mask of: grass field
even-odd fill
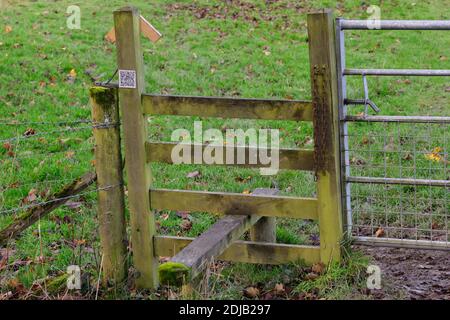
[[[94,79],[106,82],[116,71],[115,46],[103,39],[112,26],[112,11],[124,5],[122,1],[64,1],[0,1],[0,71],[0,229],[18,213],[15,208],[43,201],[48,195],[72,179],[93,168],[93,140],[89,123],[67,123],[91,118],[87,92]],[[315,8],[332,7],[337,16],[365,20],[367,1],[242,1],[133,1],[147,19],[164,35],[156,45],[143,40],[147,91],[152,93],[260,98],[311,99],[310,88],[306,14]],[[5,267],[0,262],[0,294],[12,291],[26,297],[42,294],[35,289],[40,279],[57,276],[65,271],[68,265],[79,264],[95,286],[100,263],[94,191],[74,200],[25,232],[20,239],[8,245],[9,257]],[[393,177],[410,176],[421,178],[449,179],[448,161],[449,133],[448,126],[392,126],[351,124],[353,150],[351,155],[356,175],[384,175],[384,169]],[[298,265],[272,267],[217,263],[210,273],[207,287],[201,295],[208,298],[242,298],[242,289],[253,286],[272,295],[274,286],[281,282],[288,290],[280,296],[292,298],[350,298],[364,295],[364,274],[366,259],[354,252],[349,253],[344,266],[330,266],[329,272],[313,280],[305,280],[310,270]],[[450,35],[446,32],[383,31],[355,32],[347,33],[347,65],[351,67],[450,69]],[[264,177],[257,170],[193,165],[173,166],[154,164],[154,187],[246,193],[258,187],[278,187],[285,196],[311,196],[315,193],[313,175],[304,172],[281,171],[276,176]],[[363,199],[355,203],[356,217],[361,224],[373,226],[360,232],[372,234],[380,225],[419,226],[427,231],[437,222],[439,230],[449,230],[448,190],[404,189],[381,190],[363,187],[354,191]],[[448,78],[369,78],[370,95],[385,115],[450,115]],[[313,149],[313,127],[301,122],[229,120],[158,116],[149,119],[150,140],[169,141],[173,129],[184,128],[192,131],[194,120],[201,120],[204,128],[276,128],[280,130],[281,146]],[[381,7],[381,19],[450,19],[449,0],[405,1],[371,1]],[[175,212],[161,212],[157,215],[159,232],[164,234],[196,236],[215,221],[215,217],[200,212],[185,216]],[[317,225],[308,221],[282,219],[277,226],[277,240],[282,243],[318,244]],[[66,25],[66,8],[74,3],[81,8],[81,30],[69,30]],[[158,295],[125,290],[125,286],[100,294],[104,298],[139,298]],[[363,98],[361,78],[349,79],[349,97]],[[403,220],[394,212],[401,194],[409,206],[401,206],[404,212],[413,212],[410,219]],[[384,192],[392,193],[394,200],[377,204],[368,196]],[[162,292],[160,297],[176,298],[178,293],[169,289]],[[438,147],[439,162],[425,157]],[[408,201],[412,196],[433,200],[425,203]],[[96,296],[92,286],[83,292],[84,297]],[[434,215],[422,215],[428,206],[432,207]],[[363,110],[356,106],[352,111],[355,115]],[[194,178],[187,177],[193,171],[200,171]],[[416,170],[403,169],[414,165]]]

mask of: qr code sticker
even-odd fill
[[[136,88],[136,72],[133,70],[119,70],[119,88]]]

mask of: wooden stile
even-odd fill
[[[310,101],[280,100],[248,99],[240,98],[206,97],[184,96],[154,95],[144,94],[142,98],[145,113],[149,115],[168,115],[191,116],[229,118],[235,118],[273,120],[312,121],[312,105]]]
[[[215,214],[238,215],[253,215],[277,217],[309,219],[316,220],[318,217],[317,212],[318,200],[313,198],[302,198],[279,196],[253,195],[246,194],[181,190],[161,189],[151,189],[150,194],[152,209],[163,210],[185,211],[198,212],[207,212]]]
[[[147,164],[146,158],[145,143],[147,135],[147,120],[143,113],[141,102],[141,96],[145,87],[144,76],[143,58],[140,40],[140,14],[135,8],[127,7],[114,12],[118,63],[119,70],[133,70],[136,74],[136,88],[119,88],[119,94],[120,104],[122,112],[122,121],[124,134],[126,167],[130,216],[132,249],[134,264],[138,272],[136,280],[136,285],[141,288],[154,288],[158,287],[157,268],[157,259],[154,258],[152,241],[156,231],[154,215],[151,211],[148,194],[151,180],[150,168]]]
[[[298,149],[287,149],[283,148],[279,150],[279,169],[299,170],[314,171],[314,153],[312,150]],[[174,142],[146,142],[147,156],[147,161],[152,162],[173,163],[172,158],[172,150],[178,144]],[[246,146],[244,147],[236,146],[232,147],[225,145],[223,149],[223,159],[219,165],[226,165],[226,157],[228,150],[232,148],[235,160],[237,155],[242,149],[246,156],[246,163],[242,164],[231,164],[232,166],[253,167],[268,167],[260,163],[252,164],[248,163],[249,153],[257,154],[261,149]],[[185,144],[190,150],[190,154],[189,159],[194,159],[194,144]],[[204,144],[202,146],[202,154],[207,146],[208,145]],[[265,153],[270,155],[270,152]]]
[[[308,14],[308,26],[309,50],[311,69],[311,81],[314,111],[315,164],[316,168],[318,208],[321,255],[321,261],[326,264],[332,261],[340,261],[340,243],[343,231],[342,226],[340,178],[340,162],[338,118],[338,96],[336,62],[335,31],[332,10],[324,10],[316,13]]]
[[[117,284],[125,279],[127,269],[126,262],[126,240],[125,211],[120,136],[119,121],[120,123],[116,88],[98,87],[91,87],[90,92],[90,99],[92,107],[92,118],[94,125],[93,134],[95,141],[95,159],[98,190],[98,211],[100,240],[102,248],[103,262],[102,278],[104,285],[111,284]]]
[[[244,263],[267,264],[275,265],[302,261],[308,265],[320,262],[320,247],[315,246],[279,244],[245,241],[235,241],[216,259],[220,260]],[[159,256],[174,256],[194,240],[193,238],[166,236],[156,236],[154,241],[155,249],[155,254]]]
[[[246,215],[244,216],[226,216],[218,221],[205,232],[195,239],[172,258],[169,262],[162,264],[159,268],[160,279],[163,284],[176,285],[180,285],[185,284],[194,278],[207,267],[209,263],[219,256],[236,240],[248,229],[260,220],[265,218],[254,215]],[[278,190],[272,189],[257,189],[252,195],[276,194]]]

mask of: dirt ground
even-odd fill
[[[370,294],[376,299],[407,299],[418,300],[431,299],[435,300],[439,299],[450,300],[450,251],[424,250],[371,247],[357,247],[373,259],[373,264],[377,265],[381,268],[382,286],[382,290],[371,290]]]

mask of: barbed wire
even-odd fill
[[[82,192],[78,194],[49,200],[24,206],[11,209],[3,210],[0,211],[0,214],[15,213],[21,211],[30,209],[48,204],[56,202],[63,201],[79,197],[84,195],[91,194],[95,192],[106,190],[122,186],[122,184],[118,184],[114,185],[110,185],[103,187],[94,189],[94,190]]]
[[[17,153],[9,158],[12,160],[21,160],[38,157],[36,158],[43,157],[53,157],[55,156],[64,154],[65,155],[70,152],[73,152],[78,153],[82,151],[93,151],[94,147],[94,145],[93,145],[89,147],[77,148],[72,148],[62,151],[58,151],[46,153],[34,153],[31,151],[27,151],[31,153],[27,154],[21,153]],[[75,153],[74,156],[76,155]]]
[[[92,120],[88,119],[83,119],[71,121],[50,122],[43,121],[41,122],[16,122],[15,120],[1,119],[0,120],[0,125],[17,126],[41,125],[49,125],[56,126],[73,124],[77,124],[92,123]]]
[[[46,135],[48,135],[56,133],[68,132],[77,131],[88,130],[94,128],[94,126],[84,126],[86,127],[70,128],[69,128],[61,130],[56,130],[39,133],[32,134],[28,135],[23,135],[11,138],[0,140],[0,143],[12,142],[14,141],[21,140],[25,140],[42,137]]]

